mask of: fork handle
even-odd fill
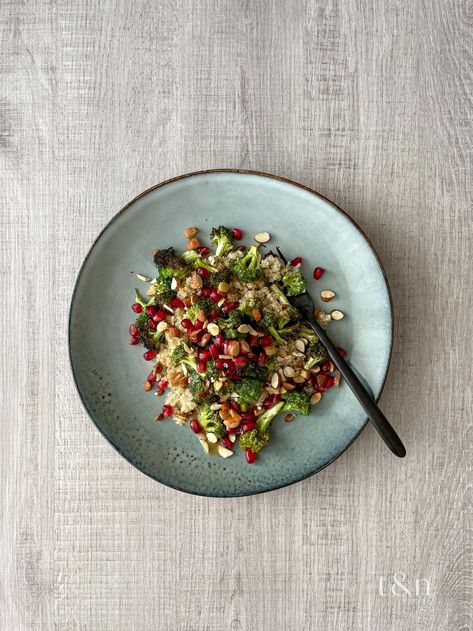
[[[397,457],[403,458],[406,454],[406,450],[401,440],[396,432],[353,371],[349,365],[339,353],[321,326],[311,314],[305,314],[309,316],[307,320],[311,327],[315,332],[326,349],[330,358],[335,364],[374,426],[381,436],[386,444]]]

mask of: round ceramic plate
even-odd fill
[[[372,247],[357,225],[335,205],[312,190],[290,181],[259,173],[235,171],[211,171],[186,175],[160,184],[137,197],[115,216],[98,237],[79,272],[70,309],[69,341],[72,369],[79,393],[90,417],[109,442],[134,466],[161,483],[189,493],[222,497],[248,495],[275,489],[301,480],[319,471],[341,454],[354,440],[366,424],[366,417],[346,384],[328,391],[310,415],[286,424],[280,416],[272,423],[272,441],[252,466],[248,465],[240,449],[229,459],[207,456],[189,428],[170,421],[154,422],[164,400],[142,390],[150,366],[143,360],[143,348],[128,346],[128,327],[133,318],[131,305],[137,280],[132,270],[154,276],[151,249],[172,246],[185,249],[184,227],[196,225],[204,240],[212,227],[220,225],[237,226],[245,231],[247,245],[258,231],[269,231],[272,245],[279,245],[287,257],[303,256],[303,268],[315,301],[320,307],[319,291],[326,288],[334,290],[337,296],[330,306],[346,313],[344,320],[331,324],[330,333],[335,342],[346,349],[351,363],[370,385],[376,398],[380,395],[387,374],[392,344],[392,314],[389,290],[383,270]],[[322,266],[327,270],[320,282],[312,280],[313,266]]]

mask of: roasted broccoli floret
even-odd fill
[[[258,299],[250,298],[243,301],[242,302],[239,308],[244,315],[249,318],[254,319],[255,313],[257,309],[261,314],[262,308],[262,304]]]
[[[240,405],[245,407],[250,404],[255,403],[261,396],[263,389],[263,382],[256,379],[248,378],[244,378],[240,381],[236,382],[234,388],[239,396],[238,401]]]
[[[155,281],[153,285],[154,291],[155,301],[160,301],[165,302],[169,300],[175,296],[175,292],[171,288],[172,278],[168,276],[159,276]]]
[[[194,269],[203,268],[207,270],[212,273],[216,273],[218,270],[207,262],[201,257],[197,251],[193,250],[189,250],[180,255],[183,261],[189,265]]]
[[[206,314],[210,312],[212,308],[212,304],[210,300],[204,298],[204,299],[200,300],[186,310],[186,316],[195,324],[199,312],[202,311]]]
[[[191,369],[197,373],[197,366],[194,357],[189,354],[184,347],[182,343],[176,347],[172,353],[171,358],[172,363],[175,367],[181,364],[184,364]]]
[[[239,445],[241,449],[245,451],[249,449],[255,453],[257,453],[263,449],[269,441],[269,432],[261,432],[256,428],[252,430],[241,435],[239,441]]]
[[[202,378],[195,370],[189,369],[188,372],[188,388],[194,398],[200,401],[202,400],[202,393],[205,393],[204,382]]]
[[[260,265],[261,259],[258,246],[250,246],[244,256],[236,261],[232,266],[232,270],[240,281],[245,283],[250,282],[259,279],[262,273]]]
[[[146,299],[142,296],[139,290],[135,288],[135,303],[139,304],[144,308],[153,304],[154,300],[153,296],[152,298],[147,297]]]
[[[242,368],[237,372],[243,377],[247,377],[252,379],[256,379],[262,381],[266,381],[269,375],[269,369],[265,366],[261,367],[255,362],[250,362]]]
[[[228,267],[211,274],[207,282],[211,287],[217,288],[221,282],[227,282],[227,283],[231,280],[232,276],[232,272]]]
[[[298,390],[296,391],[292,391],[285,394],[282,397],[284,404],[279,412],[299,412],[301,415],[306,416],[310,414],[310,394],[302,390]]]
[[[288,321],[286,319],[282,320],[279,316],[271,312],[265,311],[263,314],[262,323],[267,329],[270,334],[277,342],[281,344],[285,342],[284,338],[292,334],[295,330],[298,325],[296,323],[289,327],[282,326],[280,325],[281,321],[286,322]]]
[[[218,319],[218,325],[220,329],[224,334],[227,339],[234,339],[238,337],[238,328],[242,322],[242,316],[241,312],[237,309],[231,310],[226,318],[222,318]]]
[[[231,232],[228,228],[224,226],[220,226],[219,228],[212,228],[210,235],[212,243],[217,246],[215,252],[217,256],[222,256],[229,252],[233,247],[233,238]]]
[[[154,256],[154,262],[158,270],[160,277],[184,277],[187,273],[186,266],[182,258],[177,255],[173,247],[162,250],[158,250]]]
[[[211,410],[210,405],[205,402],[200,408],[199,420],[202,427],[205,433],[213,433],[219,438],[225,435],[226,429],[219,416],[218,412]]]
[[[152,350],[158,348],[164,336],[164,332],[159,332],[151,330],[148,325],[148,317],[145,310],[139,314],[135,320],[135,325],[139,332],[139,338],[141,342],[147,349]]]
[[[280,326],[284,326],[289,322],[293,320],[300,320],[301,315],[298,309],[292,305],[290,303],[285,293],[281,290],[277,284],[273,284],[269,287],[276,296],[281,304],[285,305],[284,310],[280,317],[286,320],[286,322],[282,321],[282,325],[281,323]]]
[[[291,269],[283,276],[282,281],[288,296],[295,296],[301,294],[305,292],[307,288],[307,283],[304,277],[297,266]]]
[[[304,365],[305,370],[308,370],[314,366],[320,364],[328,358],[328,354],[325,348],[319,340],[318,336],[316,334],[311,328],[304,324],[302,324],[298,333],[308,340],[308,344],[306,348],[306,354],[309,358]]]

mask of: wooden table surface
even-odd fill
[[[0,627],[2,631],[44,630],[141,631],[256,630],[451,631],[472,629],[472,270],[472,48],[473,4],[467,0],[343,0],[335,1],[212,0],[136,1],[3,0],[0,5],[2,91],[0,96],[1,302],[2,325],[0,455]],[[365,229],[381,256],[391,284],[396,316],[395,350],[381,405],[407,443],[406,461],[393,459],[370,426],[342,457],[317,476],[289,488],[256,497],[220,500],[188,496],[156,484],[126,463],[99,435],[82,407],[72,381],[67,352],[67,310],[76,273],[97,233],[124,203],[152,184],[182,173],[213,167],[242,167],[276,173],[314,187],[347,210]]]

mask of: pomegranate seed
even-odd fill
[[[303,259],[301,258],[303,257],[297,256],[299,257],[295,257],[290,263],[291,266],[295,266],[301,264]]]
[[[209,254],[210,251],[208,247],[204,246],[199,246],[196,250],[201,256],[205,256]]]
[[[139,338],[135,337],[131,337],[129,341],[130,346],[131,345],[135,345],[139,344],[140,341]]]
[[[129,328],[129,332],[132,337],[136,337],[139,336],[139,332],[135,324],[131,324]]]
[[[325,360],[322,364],[321,369],[326,372],[331,372],[332,364],[333,363],[329,360]]]
[[[156,377],[154,373],[150,373],[147,378],[147,381],[150,383],[154,383],[156,381]]]
[[[327,379],[325,386],[326,389],[328,389],[334,386],[334,378],[331,376],[330,375]]]
[[[318,392],[322,393],[325,392],[326,388],[317,383],[315,386],[315,388]]]
[[[242,411],[241,410],[240,404],[235,400],[233,399],[231,400],[230,401],[230,406],[235,410],[238,412]]]
[[[134,303],[131,308],[132,308],[133,311],[138,314],[142,312],[143,308],[139,303]]]
[[[202,360],[199,360],[197,364],[197,371],[200,373],[205,373],[206,369],[206,362]]]
[[[315,280],[319,280],[321,278],[324,273],[325,269],[321,267],[316,267],[313,272],[313,276]]]
[[[231,231],[232,237],[237,240],[241,240],[243,236],[243,231],[238,228],[233,228]]]
[[[242,417],[245,422],[255,422],[256,420],[256,418],[253,412],[249,411],[242,413]]]
[[[210,319],[214,321],[218,319],[220,316],[220,310],[216,308],[217,309],[212,309],[209,315],[210,315]]]
[[[227,431],[228,434],[237,434],[237,428],[229,428]]]
[[[192,328],[193,326],[191,321],[189,318],[185,318],[181,320],[181,325],[184,329],[188,330]]]
[[[168,381],[164,378],[160,380],[158,384],[158,389],[161,390],[165,390],[168,386]]]
[[[223,368],[227,370],[232,370],[234,367],[234,363],[232,359],[226,359],[225,361],[224,359],[224,364]]]
[[[209,350],[203,350],[198,353],[198,358],[204,362],[207,362],[210,358],[211,360],[212,356]],[[204,371],[199,371],[202,372]]]
[[[264,347],[270,346],[273,342],[273,338],[270,336],[265,336],[259,339],[259,344]]]
[[[269,397],[267,398],[266,398],[263,404],[263,407],[266,409],[270,409],[274,404],[272,398],[273,397]]]
[[[192,419],[190,423],[190,426],[193,432],[197,434],[201,432],[202,430],[202,428],[198,420],[196,419]]]
[[[239,307],[239,302],[230,302],[223,306],[222,309],[223,312],[227,313]]]
[[[172,415],[173,411],[173,410],[172,406],[166,404],[163,406],[162,413],[164,417],[168,417]]]
[[[195,271],[203,278],[208,278],[210,275],[210,273],[208,269],[205,269],[205,267],[198,267]]]
[[[320,373],[317,376],[316,381],[317,379],[317,384],[325,388],[328,379],[327,375]]]
[[[156,314],[153,317],[153,321],[158,323],[159,322],[164,321],[167,316],[167,312],[163,310],[158,310]]]
[[[338,347],[337,350],[339,354],[342,358],[346,356],[347,355],[347,351],[341,347]]]
[[[225,362],[224,361],[223,359],[216,359],[215,361],[215,365],[218,370],[222,370],[224,367]]]
[[[267,362],[269,358],[264,352],[259,355],[257,360],[258,366],[263,367]]]
[[[240,355],[240,356],[235,357],[233,361],[234,361],[235,366],[244,366],[248,363],[248,359],[245,357]]]
[[[152,306],[148,306],[146,310],[147,314],[152,317],[153,316],[156,314],[157,310],[157,308],[156,307],[151,305]]]
[[[213,302],[218,303],[221,298],[217,291],[216,290],[212,290],[210,294],[210,297]]]
[[[232,448],[232,444],[230,438],[229,440],[228,436],[224,436],[221,440],[222,443],[225,448],[230,449]]]
[[[176,297],[173,297],[170,302],[170,306],[174,308],[184,308],[185,305],[184,305],[183,301]]]
[[[155,350],[149,350],[143,354],[145,360],[148,361],[152,360],[157,355],[157,351]]]
[[[202,321],[197,319],[194,325],[193,326],[193,330],[198,330],[202,329],[203,325],[203,323]]]
[[[257,424],[253,421],[248,421],[242,425],[242,433],[245,433],[255,429],[256,425]]]
[[[208,287],[204,287],[202,290],[203,295],[208,298],[209,297],[211,296],[212,290],[212,289]]]
[[[224,343],[224,338],[222,334],[220,334],[215,337],[214,342],[215,346],[220,347],[222,347]]]
[[[259,343],[259,339],[257,336],[251,335],[249,336],[248,342],[251,347],[257,346]]]
[[[147,322],[149,327],[149,328],[153,330],[156,330],[157,326],[157,324],[154,320],[150,319],[149,318]]]
[[[216,345],[215,344],[211,346],[210,345],[209,350],[210,354],[212,358],[212,359],[216,360],[218,359],[219,351]]]
[[[248,448],[245,452],[245,455],[247,463],[250,464],[254,463],[257,458],[257,454],[251,450],[249,449]]]

